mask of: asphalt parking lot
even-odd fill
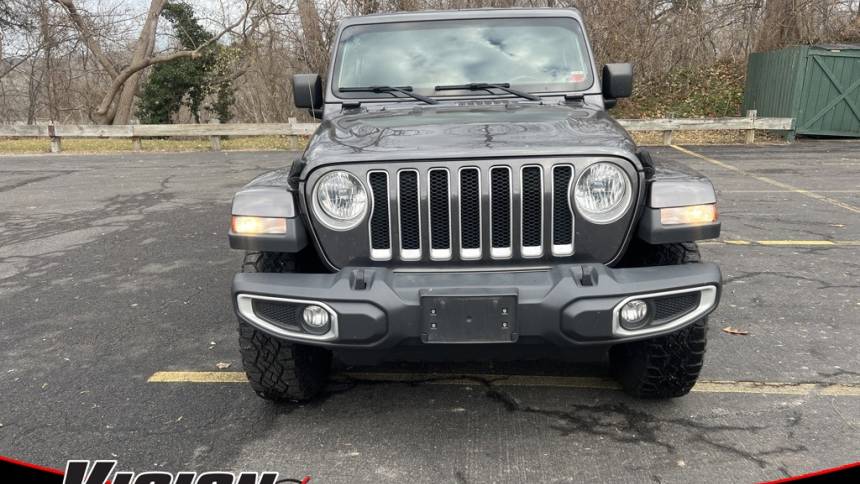
[[[598,482],[761,481],[857,461],[860,454],[860,141],[808,141],[790,145],[654,147],[654,157],[687,164],[709,176],[719,191],[723,237],[702,245],[703,258],[721,263],[726,283],[722,303],[711,319],[708,354],[701,385],[687,397],[669,402],[638,402],[616,390],[599,368],[561,368],[553,363],[354,369],[337,377],[322,398],[308,405],[273,405],[256,397],[242,378],[228,286],[242,255],[227,248],[226,233],[231,193],[260,172],[282,165],[294,155],[285,152],[22,156],[0,158],[0,454],[59,468],[70,458],[117,459],[122,470],[273,470],[285,477],[313,476],[313,482]],[[730,326],[750,334],[734,335],[721,330]]]

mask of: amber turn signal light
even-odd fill
[[[286,219],[282,218],[259,217],[249,216],[237,216],[233,215],[231,223],[232,231],[237,234],[248,235],[279,234],[286,234]]]
[[[682,224],[691,225],[717,222],[718,216],[716,204],[705,204],[703,205],[697,205],[678,207],[664,208],[660,209],[661,221],[662,225],[677,225]]]

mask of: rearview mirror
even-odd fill
[[[317,74],[295,74],[293,77],[293,91],[294,103],[297,108],[307,108],[315,118],[319,117],[317,112],[321,113],[323,104],[323,97],[321,77]]]
[[[632,93],[633,83],[633,69],[631,64],[627,63],[604,64],[602,75],[602,88],[605,106],[609,109],[615,106],[617,99],[622,98],[630,97]]]

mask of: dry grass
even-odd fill
[[[721,144],[743,144],[745,141],[745,131],[741,130],[715,130],[711,131],[674,131],[672,137],[673,144],[696,145]],[[637,144],[644,145],[662,145],[662,131],[641,131],[631,133]],[[773,133],[758,131],[756,133],[756,143],[787,143],[783,137]]]
[[[222,138],[221,144],[223,150],[233,151],[248,150],[290,150],[303,149],[307,142],[307,137],[277,136],[238,137]],[[77,139],[64,139],[62,143],[63,153],[100,153],[133,152],[132,142],[128,139]],[[678,144],[698,145],[703,144],[742,144],[744,140],[744,131],[736,130],[723,130],[721,131],[677,131],[673,133],[673,143]],[[210,141],[206,138],[172,138],[168,139],[142,139],[142,152],[171,152],[210,151]],[[0,139],[0,154],[49,153],[51,143],[45,138],[22,138],[14,139]],[[662,145],[662,133],[657,131],[632,132],[635,142],[641,145]],[[776,134],[757,132],[756,141],[767,143],[785,143],[784,139]]]
[[[308,140],[304,137],[280,136],[237,137],[222,138],[221,145],[223,150],[237,151],[242,150],[289,150],[302,149]],[[131,139],[119,139],[76,138],[62,140],[63,153],[99,153],[132,152],[133,148]],[[143,152],[169,152],[208,151],[211,147],[208,138],[172,138],[168,139],[143,139],[141,143]],[[50,143],[48,139],[40,138],[22,138],[12,139],[0,139],[0,154],[13,154],[46,153],[50,152]]]

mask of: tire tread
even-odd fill
[[[319,393],[325,385],[331,364],[331,352],[323,348],[292,343],[259,330],[240,319],[238,328],[240,349],[244,370],[251,386],[257,394],[263,398],[276,401],[305,401]],[[247,252],[242,265],[242,272],[254,273],[273,272],[292,272],[296,266],[291,254],[259,252]]]
[[[632,396],[640,398],[662,399],[679,397],[688,394],[697,381],[704,362],[707,343],[707,318],[705,317],[671,334],[617,346],[612,349],[611,358],[613,372],[625,391]],[[692,242],[657,245],[639,244],[631,249],[627,259],[628,264],[636,267],[689,264],[702,262],[697,244]]]

